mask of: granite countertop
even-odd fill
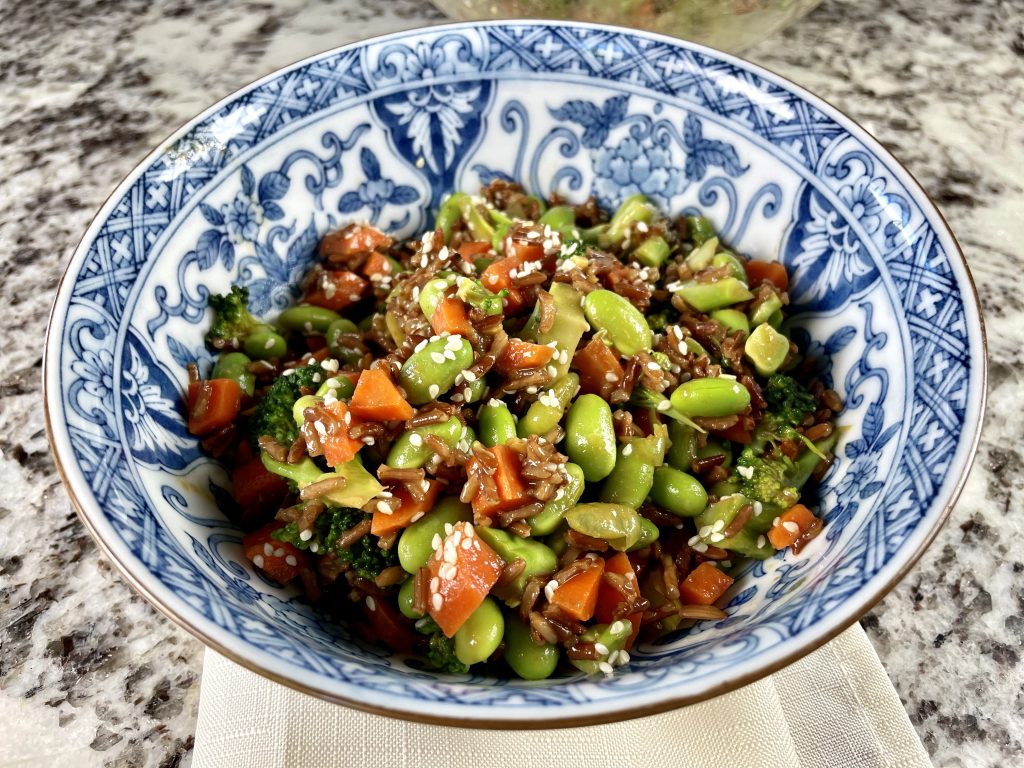
[[[203,646],[135,596],[93,544],[71,509],[48,453],[39,393],[42,340],[54,288],[81,234],[110,191],[147,151],[186,119],[237,87],[294,60],[354,39],[442,20],[426,0],[226,2],[124,0],[8,3],[0,13],[5,42],[0,52],[0,197],[7,207],[0,225],[0,294],[3,373],[0,377],[0,500],[0,701],[7,761],[17,759],[19,743],[50,751],[48,764],[176,766],[188,763],[194,734]],[[748,52],[746,56],[815,91],[866,126],[915,174],[946,214],[970,261],[987,317],[991,367],[990,407],[976,464],[951,519],[916,569],[862,621],[926,747],[939,767],[1024,764],[1024,556],[1019,545],[1024,526],[1020,440],[1024,417],[1012,404],[1024,402],[1024,305],[1016,272],[1024,263],[1024,56],[1024,6],[1007,0],[827,0],[794,28]]]

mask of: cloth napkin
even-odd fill
[[[586,767],[702,768],[710,766],[792,768],[922,768],[932,765],[862,627],[855,625],[825,646],[768,678],[708,701],[659,715],[605,725],[555,730],[492,731],[416,724],[345,708],[290,690],[230,662],[211,650],[206,651],[192,768],[223,768],[231,766],[385,768],[567,768]]]

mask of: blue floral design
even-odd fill
[[[360,153],[361,166],[366,179],[354,192],[346,192],[340,199],[338,208],[341,213],[353,213],[367,207],[371,210],[370,222],[376,224],[384,207],[389,204],[398,206],[407,205],[416,201],[419,195],[413,187],[405,185],[397,185],[389,179],[382,178],[379,161],[374,153],[368,148],[364,147]]]
[[[258,237],[260,227],[264,220],[264,212],[258,202],[251,197],[240,193],[236,197],[232,204],[222,206],[221,212],[224,217],[226,231],[232,242],[238,244],[255,241]]]
[[[85,349],[80,359],[74,360],[71,365],[71,371],[81,379],[84,391],[99,401],[103,408],[109,412],[113,409],[114,370],[112,353],[107,349],[102,348],[97,350]]]
[[[686,182],[684,175],[674,166],[669,148],[653,145],[645,146],[633,136],[628,136],[615,146],[599,148],[594,154],[593,166],[596,177],[594,184],[595,195],[602,201],[619,201],[631,195],[642,193],[663,204],[667,204],[673,197],[681,192]]]

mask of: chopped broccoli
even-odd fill
[[[359,576],[371,580],[375,579],[385,568],[398,564],[396,549],[384,550],[378,546],[379,538],[369,533],[346,550],[336,544],[344,532],[369,516],[361,510],[350,508],[329,508],[318,516],[313,528],[313,536],[303,541],[297,522],[289,523],[272,534],[272,538],[290,543],[302,550],[310,549],[315,544],[315,551],[320,554],[333,553],[344,563],[350,563],[353,569]]]
[[[776,374],[771,376],[763,390],[764,397],[768,404],[769,412],[776,415],[782,422],[791,426],[797,426],[807,414],[814,411],[816,404],[814,398],[807,389],[792,377],[784,374]]]
[[[740,483],[740,493],[751,501],[759,501],[770,511],[776,513],[788,508],[799,500],[800,494],[793,485],[792,478],[794,467],[792,460],[782,454],[777,460],[756,455],[752,448],[746,447],[736,460],[735,475]]]
[[[455,654],[455,648],[454,639],[448,638],[438,630],[430,635],[428,649],[426,656],[426,665],[432,669],[442,672],[454,674],[460,674],[468,671],[468,666],[459,661]]]
[[[503,289],[497,293],[493,293],[484,287],[479,281],[464,277],[459,277],[457,281],[457,296],[471,306],[477,308],[486,315],[500,314],[503,310],[503,298],[508,295],[508,291]]]
[[[208,300],[209,307],[214,310],[215,316],[205,338],[209,345],[219,350],[226,349],[235,350],[241,347],[245,339],[260,323],[248,310],[249,290],[245,287],[235,285],[227,294],[210,296]]]
[[[315,391],[325,377],[319,362],[315,362],[296,368],[291,374],[278,377],[258,404],[249,423],[250,437],[254,444],[260,436],[268,435],[284,446],[289,446],[298,435],[298,429],[293,416],[293,405],[302,394],[303,388]]]
[[[669,316],[667,312],[662,311],[647,315],[646,319],[648,324],[652,331],[659,333],[664,333],[669,324]]]

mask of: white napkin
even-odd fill
[[[349,768],[506,768],[554,768],[643,766],[647,768],[703,768],[707,766],[793,768],[925,768],[931,764],[891,683],[860,626],[856,624],[827,645],[772,676],[715,699],[664,714],[607,725],[544,731],[491,731],[416,724],[344,708],[291,690],[250,672],[207,649],[206,654],[192,768],[224,768],[232,766],[271,768],[342,766]]]

